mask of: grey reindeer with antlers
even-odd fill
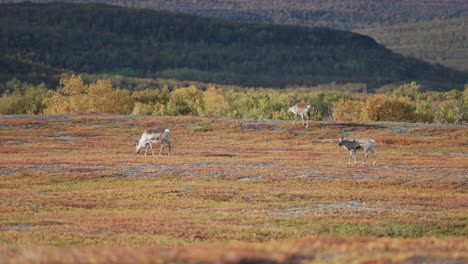
[[[376,153],[374,149],[375,141],[376,140],[370,139],[359,139],[351,140],[345,139],[343,135],[339,140],[339,146],[344,148],[349,151],[349,159],[348,163],[351,164],[351,161],[353,157],[354,159],[354,164],[358,163],[357,162],[356,155],[356,151],[360,149],[364,149],[365,155],[362,163],[363,165],[366,163],[368,156],[368,152],[371,152],[373,156],[373,165],[377,164],[376,163]]]

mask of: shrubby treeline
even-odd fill
[[[364,122],[369,121],[397,121],[412,122],[435,123],[460,123],[468,121],[468,86],[466,86],[463,92],[454,90],[446,92],[420,92],[420,85],[414,81],[400,86],[394,90],[389,94],[379,94],[362,97],[347,98],[343,99],[333,104],[333,112],[335,120]]]
[[[392,121],[438,123],[461,123],[468,122],[468,84],[463,91],[454,90],[447,92],[421,92],[419,83],[414,82],[404,84],[391,91],[380,94],[367,94],[336,91],[316,91],[301,89],[278,90],[270,89],[221,89],[212,84],[202,88],[192,84],[180,88],[166,87],[141,90],[130,92],[126,89],[114,89],[110,80],[99,79],[87,85],[80,76],[73,75],[61,78],[59,87],[55,90],[50,90],[43,84],[35,86],[14,79],[3,85],[2,89],[6,91],[0,98],[0,114],[65,114],[88,113],[145,115],[167,116],[184,115],[215,117],[266,119],[290,119],[291,115],[286,110],[291,103],[306,102],[313,106],[312,118],[316,120],[328,120],[357,122],[380,121]]]

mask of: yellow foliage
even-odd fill
[[[366,117],[364,114],[364,102],[356,100],[350,100],[340,99],[339,101],[333,104],[333,109],[332,111],[333,119],[337,121],[353,121],[357,122],[361,121],[365,121]]]
[[[82,94],[86,92],[87,88],[84,84],[82,79],[81,76],[77,76],[73,75],[69,77],[62,77],[60,81],[60,85],[63,87],[59,90],[65,95],[71,95],[69,96],[75,95]]]
[[[139,102],[135,102],[134,107],[132,113],[134,115],[150,115],[154,112],[155,108],[153,104],[147,104]]]
[[[357,122],[378,121],[413,121],[415,117],[415,109],[411,104],[407,97],[401,98],[400,100],[394,96],[389,96],[381,94],[382,95],[375,95],[367,97],[365,101],[355,100],[349,100],[341,99],[337,102],[333,104],[333,116],[336,121],[353,121]]]
[[[400,86],[396,89],[393,91],[393,95],[397,97],[398,98],[407,98],[414,101],[415,100],[416,100],[419,93],[420,88],[421,90],[421,85],[416,82],[412,82],[410,83],[406,83]]]
[[[15,100],[13,97],[5,94],[0,97],[0,114],[10,114],[9,110],[11,109],[13,104],[14,104]]]
[[[113,90],[110,80],[99,80],[95,83],[88,85],[84,85],[80,76],[72,76],[68,78],[63,78],[60,82],[63,87],[58,89],[56,92],[50,92],[48,96],[45,100],[47,107],[44,111],[45,114],[59,114],[82,113],[124,114],[128,114],[132,112],[134,104],[129,92],[125,90]]]
[[[107,113],[120,114],[128,114],[132,112],[134,104],[129,92],[127,90],[119,89],[109,93],[107,98],[106,103],[103,104],[103,112]]]
[[[203,112],[203,92],[193,85],[187,88],[181,88],[174,91],[171,95],[169,101],[167,105],[167,114],[172,115],[198,115]]]
[[[224,95],[224,93],[222,89],[218,89],[214,86],[210,86],[206,92],[205,90],[204,96],[205,110],[204,108],[203,116],[212,117],[225,117],[227,114],[229,110],[229,105],[227,100]]]
[[[134,91],[131,95],[132,100],[134,100],[135,106],[132,112],[132,114],[138,115],[142,114],[147,115],[165,115],[167,112],[167,104],[171,95],[169,91],[168,87],[164,87],[161,89],[148,89],[140,91]]]
[[[393,96],[381,95],[374,95],[366,98],[365,105],[365,113],[369,121],[412,121],[414,118],[414,108],[408,102],[397,100],[399,99]]]
[[[45,111],[44,109],[44,114],[50,115],[61,114],[70,113],[70,105],[68,102],[68,98],[64,96],[59,92],[55,91],[49,91],[47,96],[44,102],[46,106]]]
[[[30,87],[17,81],[6,83],[7,91],[0,99],[0,114],[59,114],[82,113],[169,115],[186,115],[216,117],[271,119],[290,119],[291,115],[287,111],[289,103],[303,102],[312,105],[312,120],[327,120],[332,116],[333,120],[353,122],[382,121],[404,121],[454,123],[466,123],[468,119],[468,85],[463,92],[454,90],[446,92],[420,92],[420,85],[415,82],[402,85],[393,91],[393,95],[377,94],[379,95],[347,94],[342,92],[320,91],[311,91],[304,89],[281,91],[269,89],[223,90],[212,85],[205,91],[193,84],[184,88],[173,88],[178,86],[172,84],[170,93],[168,86],[140,91],[114,90],[110,80],[98,80],[86,85],[80,75],[62,76],[57,91],[47,91],[45,87]]]

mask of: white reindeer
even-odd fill
[[[368,157],[368,152],[371,152],[373,155],[373,160],[374,158],[373,165],[377,164],[376,163],[376,154],[374,149],[375,141],[376,140],[370,139],[364,139],[348,140],[342,137],[339,140],[339,146],[344,148],[348,150],[350,154],[349,155],[349,162],[347,163],[351,164],[351,161],[354,156],[354,164],[358,163],[357,162],[356,155],[356,150],[363,149],[365,153],[365,156],[363,161],[362,164],[365,164]]]
[[[303,125],[307,128],[309,126],[311,107],[312,106],[304,103],[298,103],[288,108],[288,112],[290,112],[294,114],[294,119],[293,123],[294,125],[297,120],[297,115],[301,116]],[[305,123],[304,117],[305,117],[307,121]]]
[[[158,132],[155,130],[145,130],[138,141],[137,141],[135,145],[136,147],[136,153],[138,154],[143,147],[145,147],[145,154],[143,155],[147,155],[148,146],[149,147],[151,148],[152,154],[154,157],[154,153],[153,144],[160,144],[160,149],[159,154],[160,156],[162,152],[164,147],[164,143],[168,145],[168,156],[171,155],[171,145],[169,139],[170,133],[169,129],[165,129],[165,131],[161,133],[162,132]]]

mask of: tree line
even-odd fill
[[[315,91],[303,89],[285,90],[261,89],[224,89],[211,85],[201,88],[193,84],[173,89],[167,86],[160,88],[131,91],[124,89],[115,89],[109,79],[100,79],[90,83],[85,83],[80,75],[62,76],[59,87],[52,91],[43,84],[33,85],[14,79],[1,86],[5,91],[0,98],[0,114],[33,114],[42,115],[98,113],[102,114],[145,115],[165,116],[188,115],[210,117],[222,117],[242,119],[271,119],[284,120],[291,119],[291,115],[286,111],[291,103],[304,102],[312,106],[312,119],[317,120],[357,122],[382,121],[420,122],[429,123],[468,123],[468,84],[463,91],[453,90],[446,92],[421,92],[421,85],[415,82],[406,83],[386,93],[378,94],[367,94],[336,91]]]

